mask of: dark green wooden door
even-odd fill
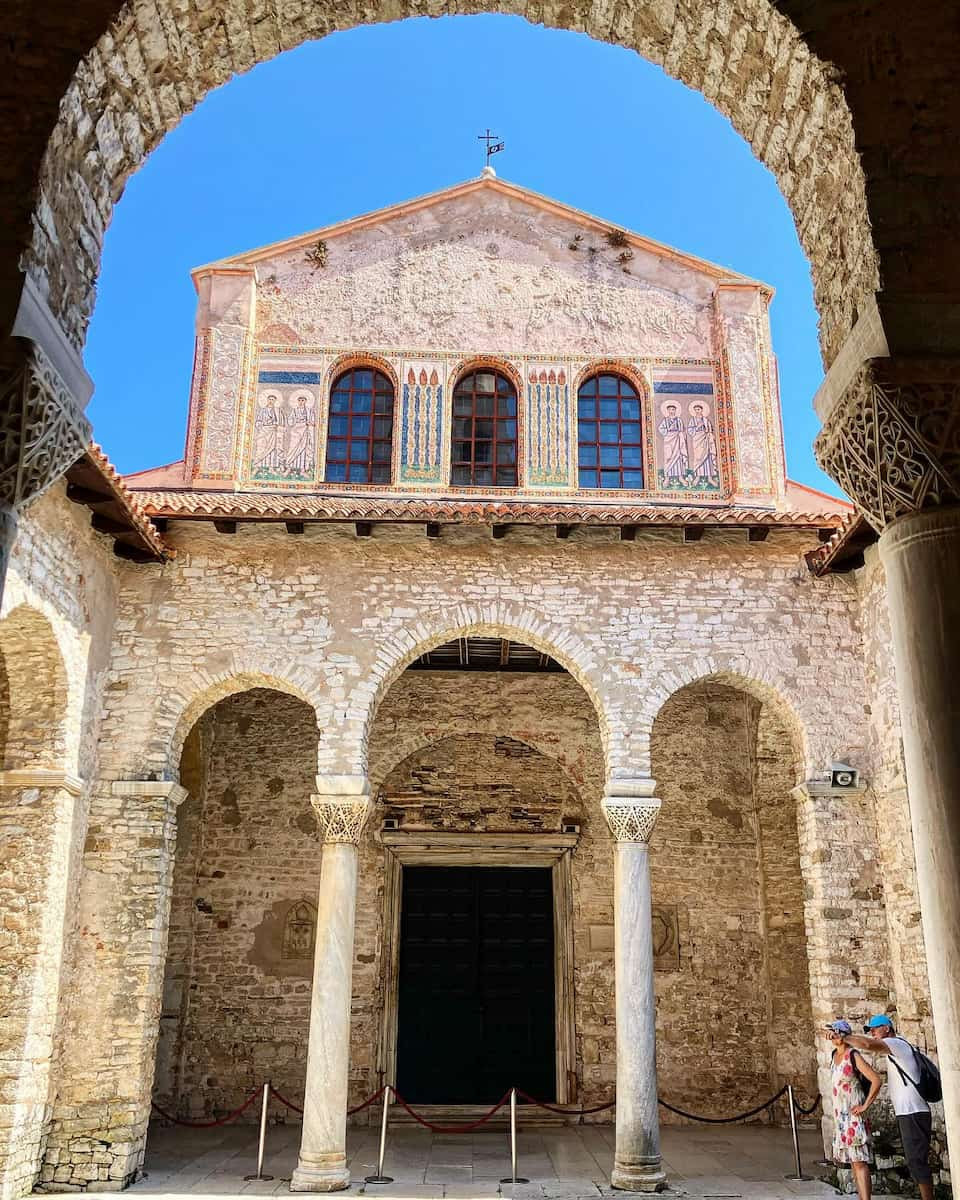
[[[555,1100],[555,1011],[552,876],[549,868],[453,867],[406,867],[403,872],[399,985],[398,1090],[410,1103],[494,1103],[513,1085],[541,1099]]]

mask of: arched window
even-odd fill
[[[346,371],[336,379],[331,391],[327,437],[325,480],[329,482],[374,483],[390,483],[391,469],[394,401],[394,388],[387,375],[368,367],[355,367]]]
[[[469,373],[459,380],[453,392],[452,484],[472,486],[516,486],[518,482],[517,461],[517,398],[515,386],[505,375],[495,370],[483,369]]]
[[[578,391],[578,437],[579,487],[584,488],[643,488],[640,398],[637,390],[625,377],[611,373],[599,373],[585,380]]]

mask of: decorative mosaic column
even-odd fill
[[[0,842],[3,848],[3,867],[0,871],[0,906],[7,917],[0,959],[0,1001],[4,1015],[0,1032],[0,1196],[15,1196],[30,1193],[37,1178],[50,1100],[54,1041],[60,997],[65,932],[75,843],[80,835],[76,813],[82,782],[60,769],[23,768],[0,771]]]
[[[628,1191],[651,1192],[662,1190],[666,1181],[661,1165],[657,1091],[653,941],[648,842],[658,816],[661,801],[653,796],[655,784],[652,779],[611,780],[601,805],[615,842],[614,897],[615,942],[615,989],[617,1068],[616,1147],[611,1182],[614,1187]]]
[[[317,777],[317,793],[310,798],[316,814],[323,846],[317,913],[313,982],[302,1135],[299,1160],[290,1185],[292,1191],[327,1192],[345,1189],[351,1183],[345,1155],[354,936],[358,866],[358,844],[372,806],[367,778],[356,776]]]
[[[960,1157],[960,742],[956,736],[960,720],[960,359],[893,358],[870,358],[856,371],[829,413],[815,447],[820,464],[853,498],[880,536],[880,556],[885,569],[913,837],[933,1014],[944,1093],[943,1109],[951,1156]]]

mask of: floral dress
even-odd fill
[[[866,1095],[863,1084],[854,1068],[851,1051],[846,1050],[841,1053],[834,1051],[831,1064],[835,1127],[833,1150],[834,1161],[839,1164],[862,1162],[869,1163],[873,1161],[870,1126],[866,1117],[851,1113],[852,1107],[863,1103]]]

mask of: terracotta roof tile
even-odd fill
[[[623,525],[761,525],[791,528],[839,528],[844,516],[836,512],[782,512],[767,509],[645,505],[607,505],[560,501],[433,499],[296,494],[181,491],[144,491],[137,494],[144,511],[153,516],[186,519],[208,518],[263,521],[294,519],[341,521],[433,522],[482,525],[493,523]]]

